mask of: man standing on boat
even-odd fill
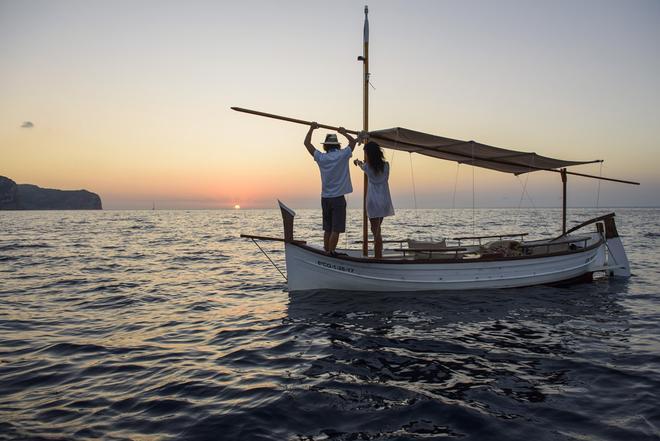
[[[348,146],[342,150],[336,134],[327,134],[323,145],[325,152],[318,151],[311,142],[312,132],[319,127],[318,123],[312,122],[309,130],[304,141],[305,146],[316,162],[320,170],[322,185],[321,199],[324,236],[324,250],[333,256],[339,239],[339,234],[345,232],[346,216],[346,200],[344,195],[353,192],[349,171],[349,162],[357,141],[347,133],[345,128],[341,127],[337,131],[349,140]]]

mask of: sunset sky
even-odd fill
[[[228,107],[239,106],[360,130],[362,122],[362,64],[355,59],[362,51],[363,1],[314,2],[310,1],[0,1],[0,174],[22,183],[62,189],[86,189],[99,193],[106,208],[166,208],[273,207],[277,197],[296,207],[319,207],[319,171],[302,144],[307,127],[233,112]],[[604,159],[603,176],[641,181],[640,187],[602,182],[600,189],[600,206],[659,206],[660,198],[660,1],[434,1],[370,1],[371,130],[397,126],[572,160]],[[536,206],[560,206],[561,184],[558,174],[541,172],[518,177],[477,168],[474,178],[478,206],[518,206],[524,181]],[[412,155],[417,201],[421,207],[451,207],[457,164]],[[396,207],[412,207],[411,159],[407,153],[387,151],[392,170],[391,187]],[[569,205],[595,206],[598,181],[569,177]],[[458,167],[456,206],[472,206],[473,170],[465,165]],[[349,198],[349,207],[360,207],[362,175],[352,166],[354,192]],[[584,165],[573,170],[599,175],[600,165]],[[319,130],[314,140],[319,143],[326,131]]]

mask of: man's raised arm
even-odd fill
[[[354,138],[348,133],[344,127],[339,127],[337,131],[345,137],[346,137],[349,142],[348,147],[350,147],[353,152],[355,147],[357,140]]]
[[[311,142],[311,138],[313,131],[319,127],[318,123],[314,122],[311,122],[309,130],[304,140],[304,144],[310,154],[310,155],[314,156],[314,151],[315,153],[316,149]]]

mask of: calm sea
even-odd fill
[[[628,280],[599,279],[590,284],[491,291],[409,294],[310,293],[290,296],[279,273],[250,241],[237,238],[240,232],[281,236],[281,220],[276,210],[207,211],[0,212],[0,439],[355,440],[659,440],[660,436],[660,209],[618,209],[616,219],[635,274]],[[560,210],[528,210],[401,210],[383,225],[386,238],[451,236],[504,231],[529,231],[533,237],[558,231]],[[296,234],[319,241],[320,211],[300,209],[296,222]],[[348,244],[359,238],[359,211],[350,211],[352,231],[340,241]],[[284,272],[282,246],[264,242],[263,247]],[[608,212],[608,210],[571,210],[571,223]]]

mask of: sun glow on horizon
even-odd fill
[[[239,204],[235,204],[233,208],[236,210],[242,209],[241,208],[241,206]]]

